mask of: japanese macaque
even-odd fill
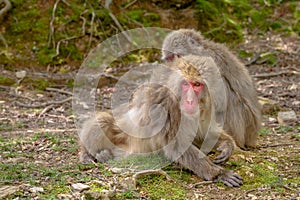
[[[251,78],[245,66],[232,54],[228,48],[223,45],[204,39],[200,33],[190,29],[179,29],[181,30],[174,31],[167,35],[163,43],[162,49],[163,51],[162,59],[168,61],[172,60],[176,57],[187,55],[208,56],[213,58],[220,72],[226,88],[226,95],[227,103],[224,101],[215,101],[215,110],[217,122],[224,125],[224,129],[228,134],[232,136],[238,146],[243,149],[250,147],[255,147],[258,133],[261,125],[261,109],[257,97],[255,88]]]
[[[210,57],[189,56],[175,59],[162,69],[157,69],[157,73],[163,77],[155,78],[153,82],[140,86],[134,93],[129,104],[121,105],[110,112],[101,112],[97,114],[96,118],[93,118],[84,123],[80,136],[80,161],[85,162],[91,160],[105,162],[110,159],[117,159],[132,155],[148,155],[152,153],[161,153],[167,158],[194,172],[198,176],[206,180],[220,181],[229,186],[237,187],[242,185],[242,178],[237,174],[218,165],[227,161],[231,155],[235,147],[234,141],[216,122],[213,102],[215,93],[219,90],[214,88],[222,87],[221,79],[214,61]],[[213,149],[221,152],[212,162],[206,155]],[[165,80],[161,83],[157,80]]]

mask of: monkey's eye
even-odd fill
[[[186,81],[182,81],[182,85],[185,86],[189,86],[189,83]]]
[[[198,86],[196,87],[203,85],[199,82],[195,82],[194,85],[194,86]]]
[[[182,84],[184,85],[188,85],[188,82],[184,81],[183,82]]]

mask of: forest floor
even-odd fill
[[[267,33],[263,35],[246,37],[245,43],[241,44],[234,49],[235,53],[244,52],[245,56],[239,54],[244,63],[250,63],[247,67],[254,78],[260,96],[276,101],[276,106],[271,107],[263,116],[263,127],[260,133],[257,148],[252,151],[240,152],[235,153],[225,167],[239,173],[244,179],[244,185],[240,188],[228,188],[222,184],[205,182],[188,171],[182,170],[173,164],[163,169],[171,176],[172,180],[167,180],[164,175],[146,175],[139,179],[136,185],[132,182],[133,172],[129,170],[115,169],[99,164],[92,164],[88,165],[78,164],[78,154],[77,133],[70,99],[71,95],[62,91],[72,93],[72,89],[62,88],[58,91],[43,91],[31,90],[22,88],[0,87],[0,198],[15,199],[79,199],[83,196],[87,199],[95,198],[118,199],[300,199],[300,92],[300,41],[296,37],[271,34]],[[291,109],[297,113],[297,119],[282,125],[278,123],[277,116],[278,111],[286,111]],[[75,183],[81,183],[89,187],[81,191],[73,188]],[[65,103],[53,103],[53,102],[66,99]],[[30,107],[32,105],[44,105],[36,108]],[[110,91],[106,85],[102,90]],[[21,106],[17,101],[26,105]],[[5,70],[1,73],[10,73]],[[248,52],[253,53],[247,56]]]

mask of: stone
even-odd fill
[[[90,186],[80,183],[74,183],[76,184],[72,184],[72,188],[77,191],[81,192],[85,190],[89,190],[90,188]]]
[[[291,110],[291,111],[278,112],[278,116],[277,117],[279,124],[283,126],[284,124],[285,126],[287,122],[293,122],[297,120],[297,119],[295,111]]]

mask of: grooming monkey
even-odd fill
[[[110,159],[116,159],[125,157],[130,155],[141,154],[161,153],[167,158],[180,164],[206,180],[220,181],[229,186],[238,186],[242,185],[242,178],[237,174],[218,165],[227,161],[231,155],[235,145],[232,137],[225,133],[223,129],[216,123],[213,104],[215,92],[213,90],[217,87],[223,87],[220,82],[216,81],[221,79],[214,61],[208,57],[191,56],[193,55],[175,59],[169,63],[167,67],[158,73],[165,77],[165,85],[152,83],[147,85],[143,85],[135,91],[129,104],[122,105],[110,112],[99,112],[96,117],[89,120],[84,124],[80,136],[80,161],[83,162],[91,160],[96,160],[100,162],[105,162]],[[211,161],[206,154],[214,148],[221,152],[214,161]],[[163,76],[160,80],[164,80]]]
[[[221,120],[224,120],[224,130],[233,137],[236,143],[240,148],[255,147],[258,133],[261,125],[261,109],[257,97],[255,88],[251,78],[245,66],[232,54],[228,48],[223,45],[204,39],[200,32],[189,29],[179,29],[181,30],[174,31],[167,35],[163,43],[162,48],[163,52],[162,59],[168,61],[172,60],[176,57],[187,55],[207,56],[212,57],[219,69],[226,87],[227,105],[225,108],[226,102],[222,101],[215,101],[216,114],[217,122],[223,124]]]

